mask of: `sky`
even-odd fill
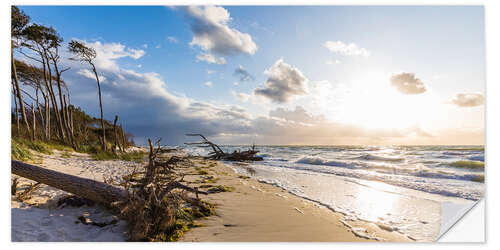
[[[479,6],[308,6],[69,6],[20,6],[33,22],[54,27],[67,43],[73,39],[80,40],[97,51],[96,65],[102,80],[104,117],[111,121],[117,113],[126,130],[133,133],[137,143],[144,144],[148,138],[162,138],[162,143],[174,145],[188,141],[184,133],[201,133],[221,144],[370,145],[484,144],[485,53],[484,26],[484,8]],[[96,82],[87,66],[67,59],[72,56],[63,48],[63,63],[72,69],[62,74],[70,90],[72,103],[98,118],[99,111]]]

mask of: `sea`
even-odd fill
[[[485,179],[484,146],[462,146],[257,146],[258,156],[263,157],[264,161],[245,163],[227,162],[236,172],[247,175],[260,181],[282,188],[290,193],[345,215],[347,220],[361,220],[375,223],[384,229],[398,232],[418,241],[436,241],[453,223],[442,218],[458,218],[452,214],[443,214],[461,210],[447,208],[469,207],[482,198],[485,191]],[[248,145],[228,145],[220,147],[227,152],[250,149]],[[208,149],[190,147],[186,150],[194,155],[208,155]]]

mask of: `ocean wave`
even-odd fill
[[[303,157],[296,161],[294,162],[298,163],[314,165],[334,166],[337,167],[350,168],[354,169],[355,168],[359,168],[359,165],[358,167],[354,164],[346,162],[330,160],[326,160],[326,159],[320,157],[316,157],[306,156],[307,157]]]
[[[370,154],[366,154],[358,157],[356,157],[353,159],[366,160],[381,161],[398,162],[405,160],[403,159],[405,158],[395,157],[386,157],[375,155]]]
[[[484,170],[484,162],[480,161],[475,161],[459,160],[461,161],[457,161],[449,163],[443,163],[443,165],[451,166],[451,167],[464,169],[483,170]]]

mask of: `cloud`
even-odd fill
[[[341,41],[327,41],[323,44],[329,51],[340,54],[350,56],[359,56],[368,57],[371,53],[371,52],[364,48],[360,47],[354,43],[347,44]]]
[[[212,87],[213,85],[214,84],[210,81],[208,81],[204,83],[205,86]]]
[[[441,132],[432,133],[432,138],[428,133],[417,128],[408,130],[384,129],[366,129],[353,125],[325,121],[300,107],[291,110],[285,109],[275,109],[267,115],[255,115],[236,105],[219,104],[194,100],[183,95],[174,94],[168,91],[167,82],[156,72],[139,73],[133,70],[122,68],[116,61],[119,57],[108,59],[118,67],[98,68],[99,74],[107,79],[101,84],[105,119],[112,119],[115,115],[119,115],[119,121],[127,132],[133,133],[136,142],[144,146],[148,139],[163,138],[162,144],[171,145],[178,145],[191,139],[184,136],[185,133],[202,133],[210,139],[221,144],[227,143],[240,144],[245,143],[272,144],[389,144],[416,143],[423,144],[431,142],[436,143],[450,142],[465,144],[479,144],[484,140],[483,130],[461,131],[451,129]],[[64,76],[70,89],[73,104],[81,107],[91,115],[98,117],[99,109],[96,84],[86,65],[77,62],[65,61],[72,69],[66,72]],[[253,94],[238,93],[233,91],[233,95],[250,100],[257,98],[265,99],[264,97]],[[408,141],[408,134],[417,138],[413,141]],[[259,105],[264,102],[259,100]]]
[[[95,61],[96,67],[103,69],[112,70],[117,70],[118,66],[116,62],[117,59],[129,57],[133,59],[139,59],[145,54],[144,50],[129,48],[119,43],[102,43],[98,41],[91,43],[82,41],[87,45],[95,50],[97,54]]]
[[[77,71],[77,75],[78,74],[90,79],[96,79],[94,73],[87,69],[81,69]],[[106,81],[106,77],[105,77],[102,75],[98,75],[99,79],[99,80],[101,83]]]
[[[213,74],[217,72],[214,70],[207,70],[207,74],[210,74],[208,75]]]
[[[243,66],[239,65],[238,68],[237,67],[232,75],[239,76],[241,82],[253,80],[255,79]]]
[[[391,76],[390,81],[391,81],[391,85],[394,87],[400,92],[404,94],[420,94],[426,92],[426,88],[424,84],[420,79],[416,78],[414,73],[407,73],[403,72],[401,73],[395,74]]]
[[[215,64],[226,64],[226,62],[225,58],[221,57],[218,58],[211,54],[207,53],[201,53],[196,56],[197,61],[204,61],[208,63]]]
[[[282,108],[277,108],[269,112],[269,116],[279,118],[286,119],[284,120],[290,121],[308,123],[313,123],[326,120],[325,119],[325,118],[321,116],[315,116],[306,111],[302,106],[297,106],[296,105],[295,110],[290,110]]]
[[[254,94],[263,96],[277,103],[283,103],[288,102],[291,97],[298,95],[303,95],[307,93],[308,85],[308,80],[299,69],[284,62],[282,58],[274,62],[276,63],[264,72],[268,77],[264,87],[255,89]]]
[[[143,44],[142,48],[143,47],[144,48],[148,48],[148,44]]]
[[[232,20],[228,11],[222,7],[212,6],[188,6],[183,8],[190,23],[191,29],[194,34],[192,41],[190,43],[191,46],[198,46],[204,51],[213,53],[219,55],[227,55],[246,54],[253,55],[257,50],[257,45],[253,42],[252,38],[249,34],[243,33],[233,28],[228,25]]]
[[[172,36],[168,36],[167,39],[169,42],[174,43],[178,43],[179,42],[177,38]]]
[[[480,93],[457,93],[455,97],[451,100],[451,103],[459,107],[472,107],[479,106],[484,104],[484,96]]]

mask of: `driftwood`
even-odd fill
[[[186,164],[187,159],[175,156],[165,161],[161,161],[159,156],[160,148],[159,140],[157,141],[158,147],[153,147],[153,143],[149,140],[150,147],[149,162],[140,172],[133,171],[131,175],[124,177],[125,182],[120,184],[122,188],[105,183],[58,172],[48,169],[13,160],[11,168],[12,173],[62,190],[92,201],[104,204],[119,211],[119,217],[127,221],[129,226],[129,241],[169,241],[176,230],[176,221],[181,213],[186,213],[183,209],[188,207],[193,211],[199,211],[205,216],[213,215],[213,205],[198,199],[199,194],[209,195],[208,193],[180,183],[183,177],[173,171],[176,165]],[[98,226],[105,226],[111,223],[93,223],[79,217],[80,223]],[[15,179],[12,184],[13,189],[17,189],[17,180]],[[189,197],[187,193],[194,193],[197,198]]]
[[[113,186],[104,183],[89,179],[71,175],[36,166],[18,161],[12,160],[11,163],[12,173],[20,176],[29,179],[57,188],[94,201],[106,204],[111,204],[112,202],[124,200],[126,199],[126,191],[120,188]]]
[[[251,149],[244,151],[235,151],[231,153],[227,153],[222,150],[218,145],[210,141],[204,136],[201,134],[186,134],[186,136],[199,136],[204,140],[200,142],[184,143],[187,145],[194,145],[200,147],[208,147],[212,148],[212,152],[209,153],[208,156],[204,157],[206,159],[217,160],[240,161],[260,161],[264,159],[258,156],[254,156],[260,151],[255,150],[255,145],[253,145]]]

